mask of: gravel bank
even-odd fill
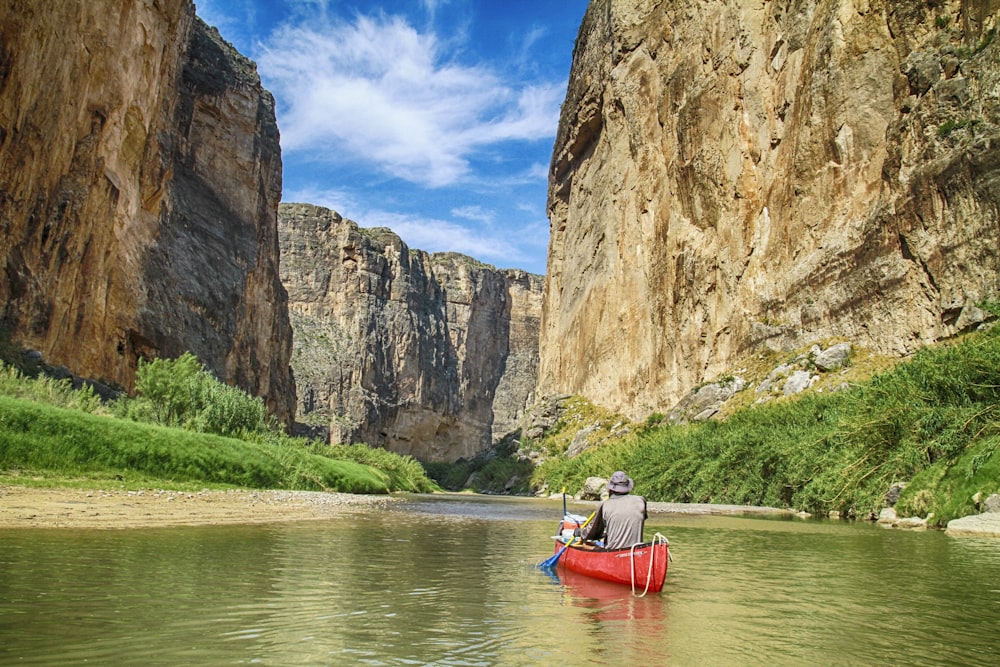
[[[300,491],[244,491],[240,490],[187,492],[158,490],[124,491],[0,486],[0,528],[57,528],[64,527],[109,529],[188,525],[249,524],[326,519],[344,515],[361,509],[393,502],[393,497]]]

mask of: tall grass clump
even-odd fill
[[[400,491],[423,493],[435,491],[439,488],[429,479],[420,463],[411,456],[403,456],[381,448],[377,448],[362,444],[338,444],[332,445],[316,442],[310,446],[309,451],[318,456],[337,460],[350,461],[373,467],[383,472],[387,477],[387,483],[390,488]]]
[[[59,407],[63,407],[90,413],[100,411],[102,407],[101,401],[90,385],[85,384],[79,389],[74,389],[71,379],[56,379],[43,375],[32,377],[25,374],[17,368],[0,362],[0,395],[24,399]]]

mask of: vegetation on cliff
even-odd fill
[[[519,461],[523,467],[532,452],[543,452],[544,460],[530,473],[517,471],[532,489],[580,489],[588,476],[608,476],[616,469],[627,470],[643,494],[652,501],[738,504],[786,507],[824,515],[837,510],[844,516],[870,517],[878,514],[893,483],[908,483],[895,507],[901,515],[932,516],[930,524],[944,524],[947,520],[976,512],[974,495],[1000,493],[1000,326],[937,346],[923,349],[908,360],[837,391],[816,392],[742,408],[724,419],[680,425],[665,425],[656,414],[644,423],[617,428],[628,433],[614,437],[607,430],[612,419],[579,400],[569,401],[557,424],[538,440],[522,442],[517,452],[483,461],[482,471],[501,471]],[[573,438],[566,435],[596,423],[604,431],[600,441],[571,457],[565,455]],[[462,473],[485,491],[503,492],[503,484],[490,488],[479,485],[500,476],[465,469]]]
[[[429,491],[435,488],[415,459],[363,446],[328,446],[285,435],[266,413],[262,401],[216,380],[191,354],[172,360],[158,360],[140,365],[137,382],[137,396],[104,404],[89,387],[74,391],[69,381],[40,376],[33,379],[12,366],[0,366],[0,469],[8,480],[82,481],[89,484],[122,483],[133,486],[182,486],[201,485],[375,493],[398,491]]]

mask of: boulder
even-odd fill
[[[602,500],[608,496],[607,488],[608,479],[599,477],[588,477],[580,491],[575,497],[579,500]]]
[[[574,437],[565,454],[567,458],[573,458],[589,448],[591,444],[589,438],[591,435],[599,430],[599,424],[592,424],[579,430]]]
[[[907,517],[898,520],[895,525],[896,528],[921,530],[927,528],[928,522],[928,518],[912,517]]]
[[[726,381],[714,382],[702,385],[679,401],[670,411],[667,415],[667,421],[673,423],[683,423],[689,421],[704,421],[709,419],[720,411],[722,404],[746,387],[746,381],[738,376]]]
[[[981,514],[963,517],[949,521],[945,532],[950,535],[962,535],[983,536],[1000,537],[1000,512],[986,512]]]
[[[849,355],[852,348],[851,343],[844,342],[837,344],[818,353],[813,357],[813,361],[816,367],[823,372],[827,372],[841,368],[846,365],[849,359]]]
[[[790,374],[784,384],[782,392],[785,396],[789,396],[800,393],[813,385],[817,378],[807,371],[801,370],[797,370]]]
[[[899,520],[895,509],[891,507],[887,507],[882,509],[876,523],[893,525]]]

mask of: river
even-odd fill
[[[560,502],[466,496],[413,496],[385,507],[339,519],[267,525],[116,530],[0,530],[0,665],[406,665],[477,666],[550,665],[1000,665],[1000,539],[952,538],[938,532],[906,532],[860,523],[813,520],[655,514],[647,523],[647,537],[658,531],[669,538],[673,556],[663,593],[634,598],[628,587],[551,576],[535,565],[552,554],[551,536],[561,514]],[[586,515],[590,507],[570,508]]]

